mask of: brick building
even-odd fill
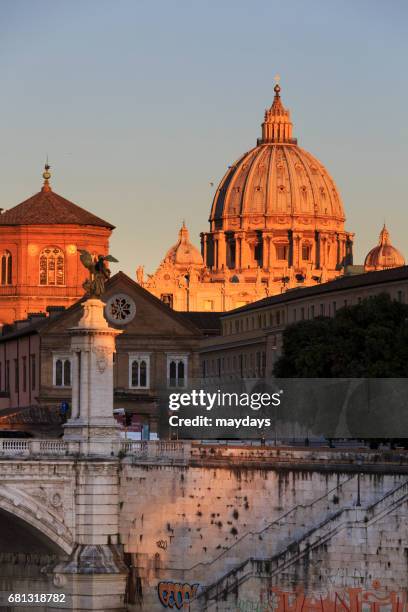
[[[89,273],[80,263],[78,249],[84,249],[93,254],[107,254],[109,250],[109,239],[114,226],[62,197],[53,191],[49,183],[50,175],[49,168],[47,164],[43,174],[44,182],[41,191],[18,205],[5,211],[0,214],[0,325],[20,319],[25,319],[30,312],[45,312],[48,305],[69,306],[78,300],[84,293],[82,285]]]

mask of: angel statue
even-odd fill
[[[105,284],[110,277],[111,273],[105,262],[119,262],[116,258],[111,255],[103,256],[104,255],[92,256],[88,251],[79,249],[81,263],[89,270],[90,277],[83,283],[83,287],[90,296],[94,298],[100,298],[104,292]]]

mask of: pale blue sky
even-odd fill
[[[385,217],[394,243],[408,256],[407,207],[408,203],[407,140],[407,76],[408,38],[406,34],[408,3],[397,0],[296,0],[161,0],[0,0],[0,35],[1,113],[0,148],[1,206],[8,209],[39,190],[45,154],[49,153],[55,191],[117,225],[110,248],[120,261],[120,268],[133,276],[137,264],[144,263],[151,272],[176,238],[180,223],[184,217],[198,246],[200,230],[205,232],[214,189],[228,165],[256,143],[265,107],[272,102],[274,73],[280,72],[283,102],[291,109],[295,132],[300,145],[324,162],[341,191],[347,215],[347,228],[356,233],[355,259],[358,263],[375,243]]]

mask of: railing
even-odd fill
[[[31,450],[30,440],[12,439],[2,439],[0,442],[0,452],[3,454],[13,455],[30,454]]]
[[[65,456],[83,454],[97,454],[109,456],[120,455],[143,459],[181,459],[190,457],[191,451],[191,446],[190,442],[172,441],[143,441],[125,440],[102,442],[95,440],[82,442],[57,439],[0,439],[0,457],[29,456]]]
[[[64,455],[74,453],[79,451],[78,444],[77,442],[68,442],[56,439],[0,439],[0,456],[43,455]]]
[[[187,442],[175,441],[142,441],[126,440],[121,442],[121,451],[127,455],[143,458],[180,458],[189,457],[191,453],[191,444]]]
[[[175,460],[190,461],[195,464],[205,463],[239,465],[243,463],[284,466],[288,467],[295,466],[327,465],[344,466],[350,471],[364,471],[369,468],[375,470],[379,466],[386,466],[404,474],[408,469],[408,452],[403,449],[392,451],[377,451],[361,448],[330,449],[326,448],[302,448],[255,446],[228,446],[214,443],[205,443],[186,441],[153,440],[149,441],[116,439],[106,440],[95,437],[84,441],[57,439],[48,439],[36,438],[28,439],[0,438],[0,457],[27,456],[58,456],[87,455],[128,457],[137,460]]]
[[[41,440],[33,440],[32,442],[39,442],[39,450],[41,454],[66,454],[68,449],[68,445],[66,441],[60,440],[47,439]]]

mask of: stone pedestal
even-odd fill
[[[117,612],[127,610],[124,603],[127,574],[127,569],[116,546],[111,545],[80,545],[75,548],[68,561],[58,564],[54,569],[53,583],[66,594],[66,601],[57,607],[49,606],[48,610],[64,609],[73,610],[79,612],[91,610],[101,612]]]
[[[82,442],[82,453],[101,454],[110,455],[115,451],[119,441],[119,434],[117,424],[113,416],[113,355],[115,351],[115,337],[122,332],[109,327],[104,317],[104,303],[98,299],[90,298],[83,305],[83,315],[77,327],[71,329],[71,349],[73,356],[72,389],[72,412],[71,417],[64,426],[64,439]]]

